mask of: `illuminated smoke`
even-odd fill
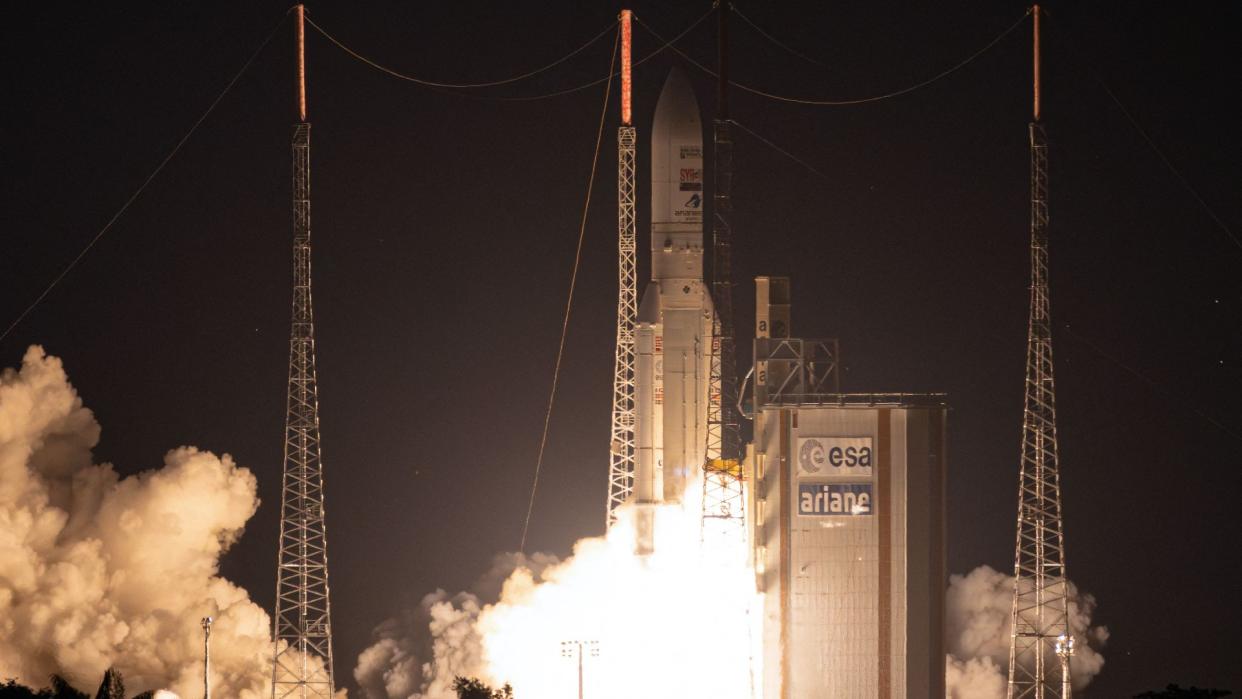
[[[695,507],[669,506],[657,509],[656,551],[648,557],[636,556],[632,512],[624,507],[608,536],[578,540],[571,557],[560,563],[543,558],[528,561],[513,555],[500,561],[497,570],[511,569],[495,602],[483,605],[476,594],[463,593],[451,598],[441,591],[425,597],[419,610],[385,623],[376,632],[378,641],[360,655],[355,675],[369,699],[450,699],[453,675],[477,676],[495,686],[511,682],[518,697],[573,696],[577,688],[577,659],[561,655],[563,641],[597,641],[598,657],[592,657],[589,644],[583,661],[586,693],[595,697],[666,697],[709,696],[727,699],[751,697],[749,609],[753,601],[753,574],[740,562],[703,554],[699,542],[699,515]]]
[[[968,574],[951,576],[946,601],[947,672],[946,677],[948,699],[997,699],[1004,696],[1007,679],[1014,577],[999,572],[986,565],[977,568]],[[1083,689],[1101,670],[1105,660],[1098,650],[1107,640],[1109,633],[1105,626],[1091,626],[1091,617],[1097,603],[1092,595],[1083,593],[1071,582],[1071,632],[1077,641],[1071,665],[1071,675],[1075,689]]]
[[[219,558],[236,540],[258,505],[254,475],[231,460],[186,446],[167,453],[162,467],[121,479],[110,465],[93,465],[91,451],[100,437],[100,427],[69,383],[60,361],[34,346],[27,351],[20,372],[8,368],[0,377],[0,676],[33,686],[43,686],[54,672],[80,690],[92,693],[109,667],[120,669],[131,693],[163,687],[185,698],[202,694],[202,617],[212,615],[212,686],[222,696],[255,699],[269,695],[271,645],[269,616],[249,599],[246,591],[217,575]]]

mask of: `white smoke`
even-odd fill
[[[1004,696],[1007,679],[1014,578],[984,565],[965,575],[952,575],[946,597],[946,633],[948,656],[946,660],[946,686],[948,699],[998,699]],[[1107,641],[1109,633],[1105,626],[1091,626],[1091,618],[1096,606],[1094,596],[1081,592],[1070,582],[1070,630],[1076,641],[1075,652],[1071,665],[1071,677],[1075,689],[1085,688],[1101,670],[1104,660],[1098,649]]]
[[[6,369],[0,377],[0,675],[34,687],[45,685],[52,674],[59,674],[81,691],[92,692],[109,666],[121,670],[131,694],[161,687],[182,696],[199,696],[202,684],[202,617],[212,616],[212,683],[222,696],[257,699],[270,692],[271,645],[269,616],[242,589],[217,575],[220,556],[235,542],[258,505],[255,476],[225,455],[220,457],[188,446],[168,452],[163,467],[121,479],[110,465],[93,465],[91,451],[100,437],[100,427],[68,381],[60,360],[31,346],[19,371]]]
[[[657,510],[655,554],[635,556],[635,532],[627,508],[605,538],[586,538],[576,543],[572,557],[560,563],[545,556],[528,560],[513,554],[500,558],[487,579],[498,579],[508,570],[496,601],[484,604],[478,594],[463,593],[450,597],[440,590],[424,598],[418,610],[387,622],[376,629],[377,641],[360,656],[354,674],[369,699],[450,699],[454,675],[475,676],[494,686],[511,683],[518,697],[572,696],[577,691],[577,645],[563,643],[585,641],[583,662],[585,690],[592,696],[664,698],[698,696],[738,699],[750,697],[748,610],[753,599],[753,576],[741,562],[706,559],[699,543],[699,514],[695,508],[669,505]]]

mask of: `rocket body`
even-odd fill
[[[703,279],[704,225],[703,137],[699,108],[690,82],[676,70],[668,77],[657,104],[651,140],[652,156],[651,279],[640,302],[636,331],[636,424],[635,498],[638,505],[638,551],[647,553],[654,548],[653,504],[682,502],[695,471],[702,468],[705,458],[713,314],[711,299]]]

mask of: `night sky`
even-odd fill
[[[505,102],[480,96],[533,96],[605,76],[611,37],[538,78],[463,96],[404,83],[353,60],[308,27],[315,291],[337,680],[345,685],[374,625],[438,587],[463,590],[488,568],[492,555],[517,548],[535,462],[604,88],[549,99]],[[1236,49],[1242,14],[1237,4],[1056,3],[1046,29],[1044,116],[1051,144],[1051,279],[1069,575],[1100,601],[1095,619],[1113,632],[1092,696],[1126,696],[1174,682],[1242,689],[1237,647],[1242,427],[1242,206],[1242,154],[1235,121],[1242,75]],[[815,173],[741,131],[735,132],[735,303],[739,328],[751,327],[754,275],[792,276],[794,335],[840,337],[848,391],[947,391],[950,395],[949,571],[1012,567],[1027,309],[1029,22],[958,73],[903,97],[852,107],[793,106],[734,92],[733,118],[813,166]],[[185,443],[229,453],[257,473],[263,504],[221,571],[272,609],[290,306],[290,136],[294,113],[293,23],[286,19],[266,50],[135,205],[0,347],[1,366],[16,366],[32,342],[65,359],[69,376],[104,427],[96,458],[127,474],[159,466],[165,451]],[[7,326],[119,208],[286,13],[287,3],[48,4],[4,23],[3,246],[0,256],[0,326]],[[737,3],[749,19],[820,64],[791,55],[739,21],[733,22],[734,79],[785,95],[840,99],[889,92],[931,77],[977,50],[1023,15],[1023,3]],[[529,548],[565,555],[576,539],[603,531],[616,295],[615,108],[610,109]],[[555,60],[607,27],[620,7],[611,3],[322,3],[310,4],[309,17],[375,61],[436,81],[478,82],[511,76]],[[635,123],[639,127],[640,279],[646,277],[649,120],[669,67],[685,67],[711,120],[714,82],[668,51],[635,70]],[[635,14],[666,37],[678,33],[709,8],[703,3],[636,3]],[[1143,138],[1096,79],[1100,77],[1223,223],[1224,231]],[[713,22],[705,21],[678,46],[707,64],[714,63]],[[636,26],[636,57],[660,44]]]

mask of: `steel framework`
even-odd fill
[[[289,697],[331,699],[334,689],[322,460],[321,456],[311,278],[310,175],[310,124],[306,122],[304,76],[302,10],[298,5],[299,87],[299,112],[302,120],[294,126],[292,143],[294,236],[293,245],[293,291],[277,583],[274,624],[273,699]]]
[[[636,461],[635,448],[635,326],[637,317],[636,224],[636,132],[632,124],[632,12],[624,9],[619,18],[621,53],[621,124],[618,131],[618,302],[609,467],[608,499],[606,505],[606,530],[616,522],[616,510],[631,496]]]
[[[714,530],[725,536],[736,537],[745,534],[745,504],[744,475],[740,466],[740,424],[737,409],[737,382],[733,320],[731,264],[732,257],[731,200],[733,161],[733,149],[727,105],[727,21],[731,8],[727,0],[717,2],[718,26],[718,108],[713,130],[714,160],[713,268],[712,295],[715,312],[710,366],[706,456],[703,483],[702,533],[705,539]]]
[[[621,126],[618,131],[618,223],[619,283],[610,452],[609,487],[606,524],[610,528],[616,520],[616,509],[628,499],[632,492],[635,461],[635,371],[635,351],[634,330],[637,316],[636,271],[635,168],[636,132],[633,126]]]
[[[1048,170],[1046,134],[1039,120],[1039,6],[1034,7],[1035,32],[1035,113],[1029,128],[1031,156],[1031,279],[1023,431],[1019,482],[1008,686],[1007,699],[1071,699],[1069,676],[1073,642],[1069,626],[1069,592],[1066,574],[1057,440],[1048,271]]]

